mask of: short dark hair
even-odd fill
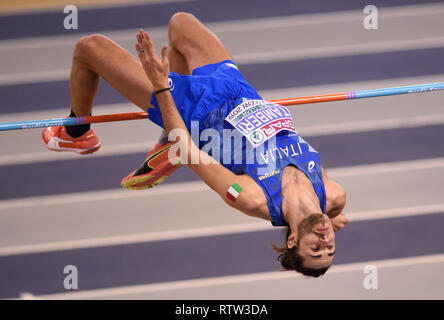
[[[298,252],[299,238],[295,247],[289,248],[287,246],[283,247],[272,244],[273,249],[277,252],[280,253],[277,259],[285,270],[294,270],[306,276],[318,277],[324,274],[328,270],[330,266],[324,268],[316,269],[312,268],[308,268],[303,265],[304,259]],[[291,230],[288,226],[286,240],[290,236]]]

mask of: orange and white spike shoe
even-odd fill
[[[55,151],[70,151],[75,152],[81,154],[88,154],[92,153],[96,151],[100,148],[100,143],[98,138],[95,132],[91,129],[81,136],[76,138],[71,137],[66,131],[66,127],[62,126],[58,126],[56,127],[48,127],[43,130],[42,134],[42,138],[45,145],[48,149]]]
[[[121,182],[121,187],[129,189],[138,190],[150,188],[163,182],[165,179],[182,165],[179,157],[169,160],[168,153],[173,143],[170,142],[164,145],[156,144],[155,146],[149,153],[147,157],[141,166],[126,177]]]

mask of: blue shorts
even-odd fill
[[[202,123],[210,111],[221,106],[228,101],[242,97],[250,99],[262,99],[256,91],[246,80],[240,72],[232,60],[226,60],[218,63],[206,65],[195,69],[191,75],[180,75],[174,72],[170,72],[169,81],[171,92],[178,110],[182,117],[189,131],[191,131],[191,121],[197,121]],[[150,120],[164,129],[164,125],[157,100],[153,93],[151,104],[156,108],[149,108],[148,111]]]

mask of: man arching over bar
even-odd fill
[[[286,246],[272,246],[279,254],[278,259],[284,269],[297,271],[305,275],[317,277],[325,273],[332,263],[335,253],[335,233],[350,221],[342,214],[346,201],[346,193],[343,187],[330,179],[321,164],[319,153],[297,134],[288,108],[265,101],[242,75],[223,43],[192,14],[180,12],[172,16],[169,26],[169,46],[164,46],[159,57],[149,34],[141,30],[136,37],[138,58],[104,36],[95,34],[81,38],[75,46],[71,76],[72,109],[70,117],[91,115],[94,100],[101,77],[137,106],[149,113],[149,119],[165,130],[141,166],[122,180],[121,185],[129,189],[145,189],[158,185],[183,164],[187,165],[230,206],[250,216],[271,221],[273,226],[288,226]],[[48,149],[59,151],[72,151],[82,154],[93,153],[101,147],[98,138],[89,125],[46,128],[41,135]],[[205,131],[220,145],[207,151],[201,139],[190,139],[192,130],[198,130],[200,138]],[[173,136],[177,137],[175,141],[168,140]]]

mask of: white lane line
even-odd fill
[[[396,41],[371,42],[369,43],[321,47],[263,52],[252,52],[237,54],[233,54],[233,59],[240,65],[245,65],[257,63],[267,63],[287,61],[302,60],[309,58],[325,58],[351,55],[384,53],[396,51],[421,49],[439,47],[444,47],[444,37],[432,37],[428,38],[400,40]],[[20,73],[6,74],[0,74],[0,86],[5,85],[16,85],[28,83],[58,81],[70,80],[70,68],[65,69]]]
[[[15,246],[0,248],[0,256],[7,256],[34,253],[97,247],[157,241],[192,238],[220,235],[251,232],[266,230],[270,230],[272,225],[267,221],[228,225],[211,227],[165,231],[149,233],[119,236],[78,240],[54,242],[28,245]],[[434,205],[428,205],[370,211],[351,213],[345,213],[352,221],[360,221],[392,218],[397,217],[420,215],[435,214],[444,212],[444,204],[436,204]]]
[[[413,160],[393,162],[389,162],[376,164],[362,165],[342,167],[330,169],[327,168],[327,173],[330,178],[340,178],[354,176],[372,175],[379,174],[383,174],[399,172],[411,171],[429,169],[440,168],[444,167],[444,156],[439,158],[426,159],[418,160]]]
[[[282,280],[288,279],[289,280],[302,278],[303,276],[294,272],[271,271],[273,272],[266,272],[241,275],[216,277],[192,280],[175,281],[159,283],[102,289],[53,294],[37,296],[32,297],[36,299],[62,300],[67,299],[108,299],[112,297],[120,297],[124,299],[124,295],[131,295],[165,291],[181,290],[198,288],[222,286],[265,281]],[[344,273],[357,271],[362,272],[367,265],[373,265],[380,269],[406,267],[417,265],[424,265],[444,262],[444,254],[393,259],[370,261],[338,265],[333,265],[325,276],[328,277],[332,274]]]
[[[430,38],[416,39],[363,43],[347,45],[321,47],[264,52],[248,53],[234,55],[233,57],[237,64],[241,65],[245,64],[264,63],[299,60],[319,58],[325,58],[342,56],[366,54],[373,54],[407,50],[411,50],[440,47],[444,47],[444,37],[432,37]],[[0,76],[0,84],[2,79]]]
[[[102,201],[120,199],[125,199],[155,196],[169,194],[173,194],[193,192],[199,192],[209,190],[209,188],[203,181],[196,181],[192,182],[174,183],[169,185],[165,184],[157,186],[155,188],[147,190],[127,190],[122,188],[102,191],[82,192],[59,195],[41,196],[15,199],[13,200],[0,200],[0,210],[4,210],[35,207],[41,207],[55,205],[80,203],[85,202]]]
[[[111,199],[125,199],[143,197],[148,197],[166,194],[209,191],[209,187],[202,181],[196,181],[192,182],[186,182],[160,185],[146,191],[139,191],[119,189],[73,193],[68,194],[41,196],[4,200],[0,200],[0,210],[7,210],[20,209],[34,207],[41,207],[55,205],[63,205],[96,201],[105,201]],[[393,173],[407,171],[424,170],[440,168],[444,168],[444,158],[435,158],[433,159],[415,160],[366,165],[362,165],[327,169],[328,176],[335,179],[344,177],[370,175]]]
[[[444,114],[433,114],[429,115],[417,116],[406,118],[397,118],[350,122],[329,124],[324,125],[301,127],[298,130],[299,134],[307,138],[316,136],[337,134],[354,133],[370,131],[407,128],[411,128],[421,126],[444,124]],[[47,150],[41,152],[10,154],[0,155],[0,165],[14,165],[62,160],[81,159],[88,159],[92,157],[97,157],[126,154],[131,153],[146,152],[157,142],[153,141],[141,142],[121,144],[102,146],[100,152],[92,155],[84,156],[80,156],[74,153],[68,153],[56,154]]]
[[[24,293],[20,293],[20,295],[18,296],[20,296],[19,300],[38,300],[40,299],[36,297],[36,296],[32,294],[27,292],[22,292]]]
[[[346,213],[347,217],[349,217],[350,221],[356,221],[375,220],[392,218],[401,217],[416,216],[425,215],[431,214],[444,213],[444,203],[440,204],[436,204],[417,206],[387,209],[376,210],[351,213]]]
[[[227,23],[219,22],[209,23],[208,26],[213,30],[217,32],[228,32],[251,31],[268,30],[274,28],[284,28],[322,25],[357,21],[361,22],[364,16],[362,10],[349,10],[345,11],[285,16],[266,18],[262,18],[246,19],[231,21]],[[444,5],[439,2],[434,4],[426,4],[386,7],[378,11],[380,21],[388,19],[404,18],[413,19],[423,16],[436,15],[444,14]]]
[[[147,153],[155,145],[156,141],[148,141],[146,142],[141,142],[101,146],[99,153],[87,155],[81,155],[72,152],[58,153],[55,155],[51,150],[46,150],[42,152],[38,152],[14,154],[0,156],[0,166],[5,165],[14,165],[45,162],[67,160],[82,160],[100,157],[110,156],[142,152]],[[45,148],[42,143],[42,148]]]

